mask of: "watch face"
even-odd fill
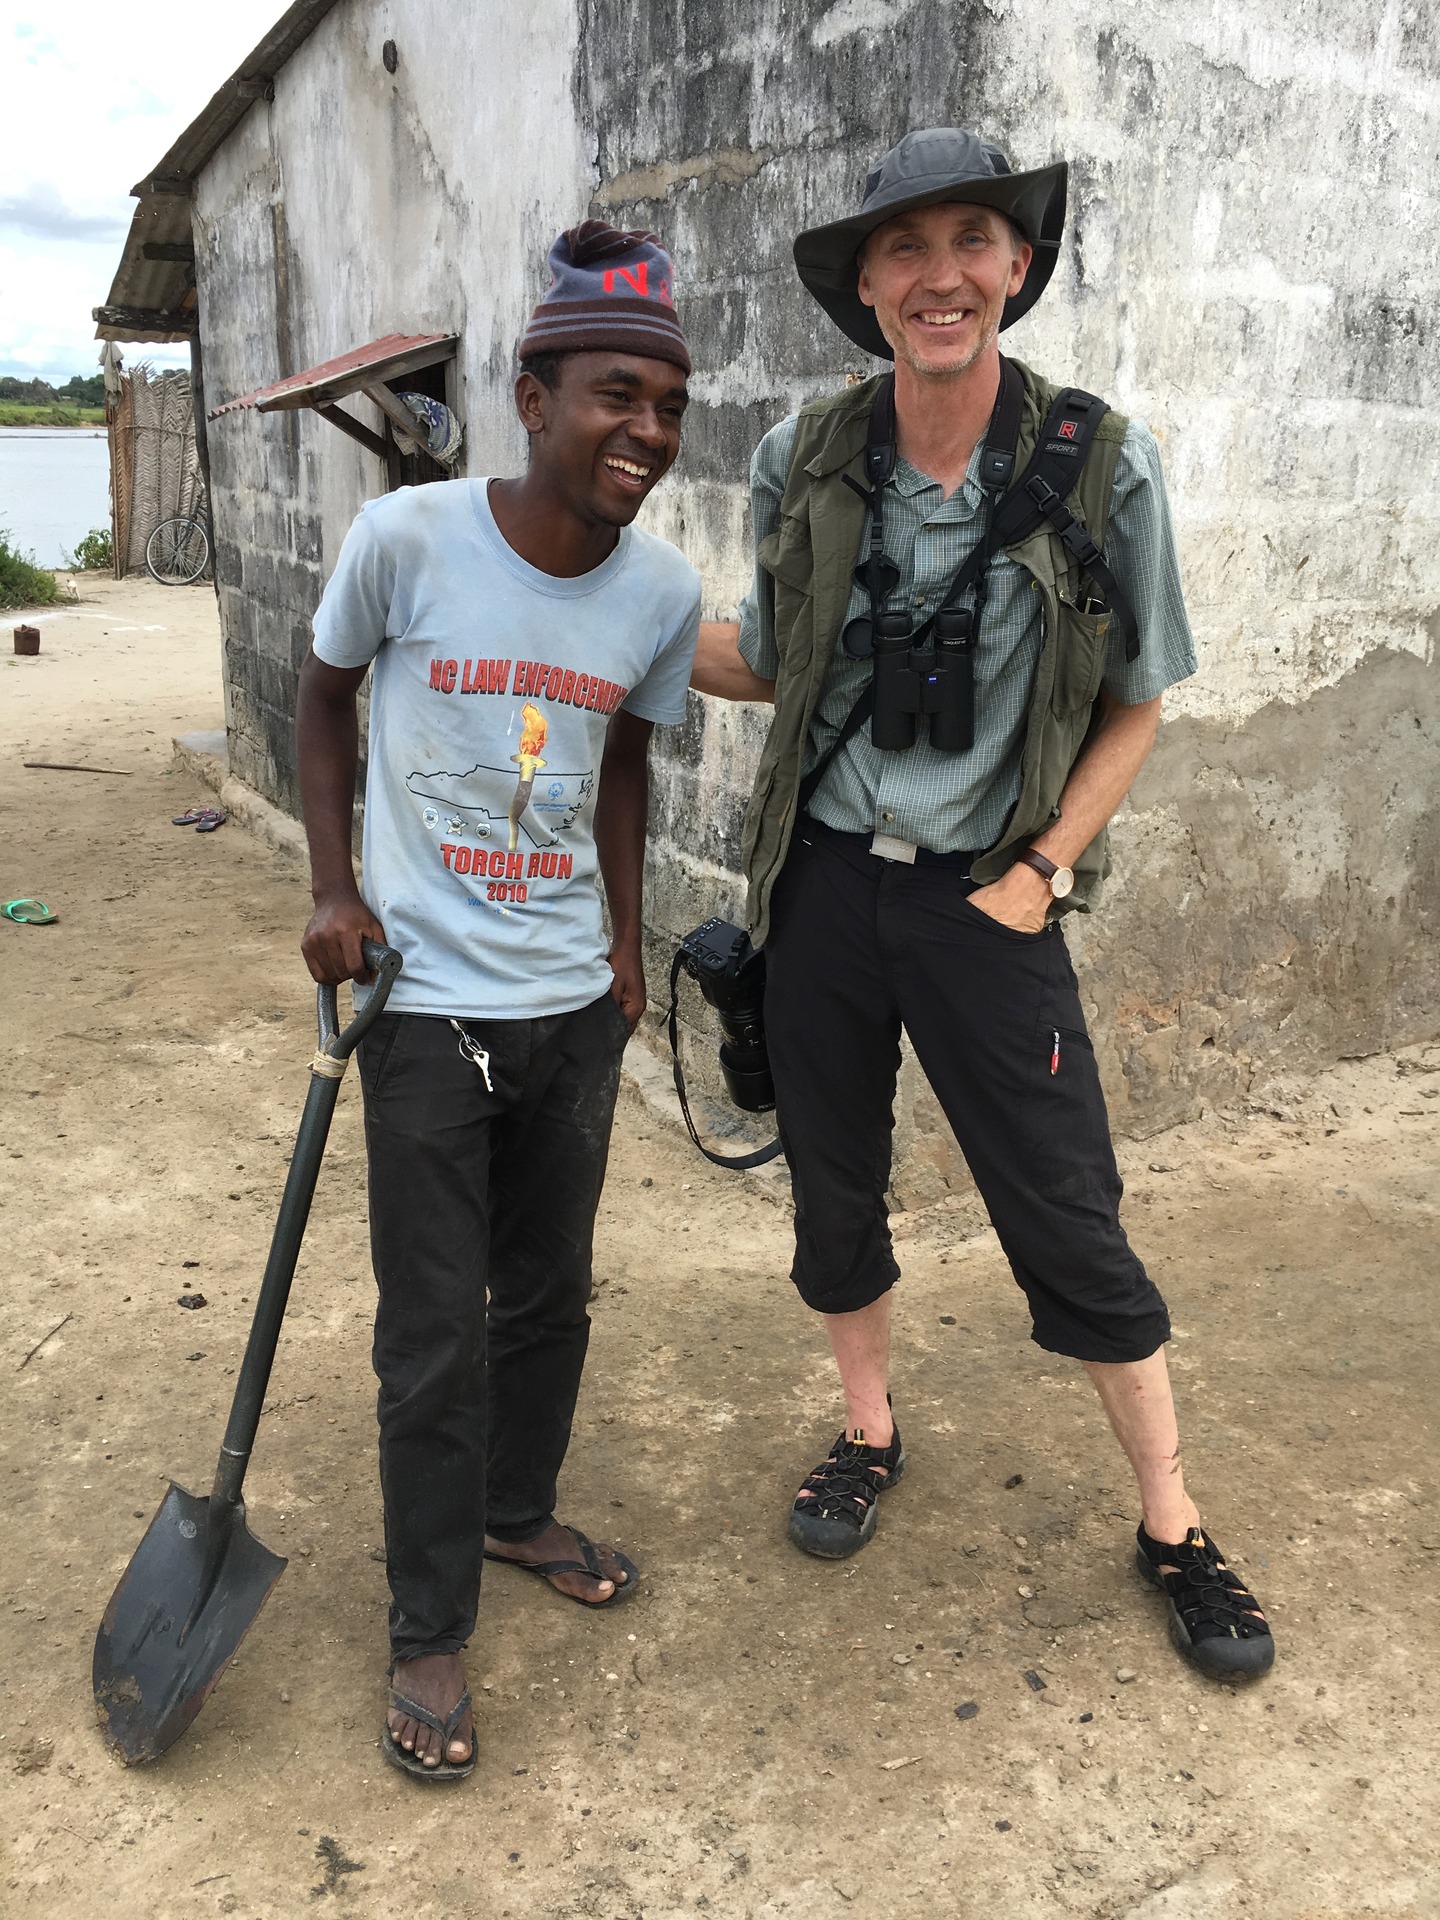
[[[1053,875],[1050,883],[1052,898],[1061,899],[1070,894],[1074,885],[1074,873],[1070,867],[1059,867]]]

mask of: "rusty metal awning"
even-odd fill
[[[231,412],[252,407],[261,412],[309,408],[322,411],[346,396],[383,386],[400,377],[452,358],[459,338],[450,334],[401,335],[395,332],[284,379],[231,400],[208,411],[210,420]]]
[[[392,390],[390,382],[453,358],[459,336],[441,333],[412,335],[393,333],[209,410],[208,420],[249,408],[261,413],[309,408],[392,466],[396,455],[394,429],[423,439],[427,430]],[[361,392],[380,409],[382,432],[378,435],[337,404],[341,399]]]

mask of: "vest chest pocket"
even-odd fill
[[[1107,642],[1112,616],[1109,612],[1083,613],[1067,600],[1059,600],[1058,606],[1057,654],[1052,705],[1056,713],[1067,713],[1092,706],[1101,688],[1107,657]]]
[[[778,527],[759,544],[757,555],[761,568],[770,576],[776,640],[783,661],[792,668],[800,663],[792,657],[794,640],[809,639],[811,621],[802,617],[814,595],[814,556],[809,521],[782,513]]]

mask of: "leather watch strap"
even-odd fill
[[[1017,855],[1017,862],[1023,863],[1029,866],[1049,883],[1060,870],[1057,864],[1053,862],[1033,847],[1027,847]]]

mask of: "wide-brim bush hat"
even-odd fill
[[[991,207],[1009,217],[1034,250],[1024,284],[1005,304],[1000,325],[1007,329],[1037,302],[1053,274],[1065,221],[1068,167],[1063,161],[1025,172],[1014,172],[1002,151],[969,129],[931,128],[912,131],[868,171],[859,212],[799,234],[793,246],[800,279],[844,334],[871,354],[890,359],[894,353],[880,329],[873,309],[859,299],[857,252],[866,238],[885,222],[911,209],[945,203],[967,203]]]

